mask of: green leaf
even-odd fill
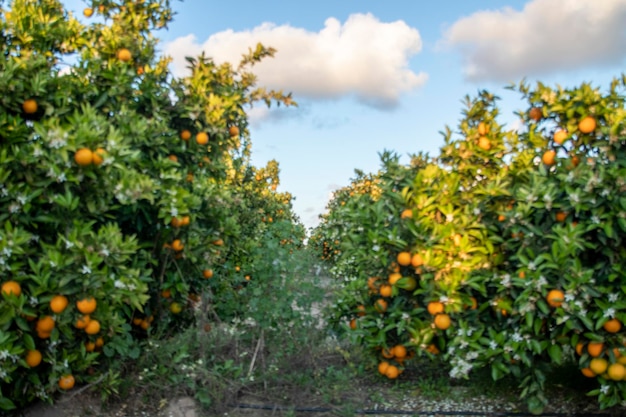
[[[14,403],[9,399],[5,397],[0,397],[0,409],[5,410],[11,410],[16,409],[16,407]]]

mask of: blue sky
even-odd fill
[[[587,81],[606,90],[610,79],[623,73],[626,60],[626,0],[546,0],[518,1],[474,0],[433,2],[410,0],[401,1],[359,0],[319,0],[315,2],[264,0],[234,0],[226,1],[187,0],[171,2],[176,15],[168,30],[156,33],[162,40],[160,51],[174,57],[173,72],[181,74],[185,65],[183,55],[198,55],[203,49],[218,61],[236,61],[247,49],[259,42],[277,49],[277,55],[256,67],[260,84],[292,93],[300,107],[265,111],[260,105],[250,113],[253,163],[260,167],[273,158],[280,162],[281,191],[289,191],[296,197],[294,208],[306,227],[316,225],[333,189],[347,185],[356,168],[373,173],[380,167],[378,153],[386,149],[395,151],[408,161],[408,154],[424,151],[435,155],[442,144],[440,132],[447,125],[455,129],[461,114],[463,97],[486,88],[501,97],[502,121],[514,126],[516,121],[513,112],[522,106],[518,95],[503,89],[510,82],[541,80],[551,85],[574,86]],[[80,13],[86,4],[76,0],[65,0],[67,7]]]

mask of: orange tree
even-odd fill
[[[0,105],[0,207],[1,284],[0,317],[0,409],[10,409],[35,398],[50,399],[55,392],[99,377],[109,359],[137,357],[141,351],[133,336],[144,334],[173,313],[180,313],[189,298],[205,289],[219,299],[220,286],[206,281],[210,271],[227,262],[228,254],[237,252],[240,230],[231,218],[232,206],[242,207],[234,178],[250,169],[248,132],[244,107],[258,101],[293,104],[289,95],[257,88],[249,66],[275,52],[260,45],[244,56],[239,66],[219,65],[204,56],[189,60],[190,76],[178,79],[168,73],[168,59],[156,56],[154,31],[165,27],[173,16],[168,1],[92,1],[83,14],[94,22],[85,26],[65,10],[58,0],[15,0],[1,9],[0,30],[2,54],[0,61],[0,88],[4,93]],[[281,196],[285,218],[290,218],[288,196]],[[139,325],[133,332],[130,322]]]
[[[623,191],[624,179],[624,116],[623,79],[614,81],[605,95],[587,85],[572,89],[551,89],[539,83],[534,91],[522,83],[518,88],[529,103],[529,109],[520,114],[525,126],[518,131],[506,130],[497,123],[496,98],[484,91],[468,102],[458,129],[458,140],[448,128],[440,154],[434,161],[422,161],[416,173],[404,171],[413,181],[401,190],[393,181],[382,185],[384,202],[377,202],[380,222],[368,222],[372,217],[364,206],[346,200],[343,205],[333,202],[315,234],[317,242],[333,240],[343,251],[336,254],[335,265],[352,265],[347,279],[354,281],[341,296],[336,315],[349,319],[356,338],[375,349],[380,372],[390,378],[397,378],[408,358],[415,354],[437,355],[450,364],[452,377],[466,377],[473,367],[490,366],[495,380],[507,374],[516,375],[532,412],[540,411],[547,402],[543,392],[546,375],[554,366],[576,359],[584,375],[598,378],[601,386],[594,391],[603,407],[615,405],[624,398],[621,324],[623,320],[623,245],[625,232]],[[357,227],[356,219],[365,220],[363,234],[375,237],[376,245],[362,239],[355,247],[353,237]],[[378,264],[351,261],[368,257],[382,261]],[[346,277],[341,269],[334,269],[338,276]]]

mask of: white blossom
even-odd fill
[[[92,271],[88,265],[83,265],[82,270],[81,268],[81,273],[86,274],[90,274]]]

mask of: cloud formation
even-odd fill
[[[293,92],[296,102],[299,98],[318,99],[336,99],[344,97],[354,97],[362,103],[379,108],[392,108],[397,104],[401,94],[422,86],[428,78],[424,72],[417,73],[411,70],[408,63],[410,58],[422,50],[422,41],[419,32],[402,21],[382,22],[371,14],[353,14],[343,24],[335,18],[328,18],[318,33],[287,25],[278,26],[271,23],[264,23],[250,30],[236,32],[228,30],[214,34],[200,44],[193,34],[181,37],[165,45],[165,53],[173,58],[174,72],[181,75],[186,67],[185,56],[196,56],[203,50],[216,61],[238,63],[242,55],[259,42],[266,46],[277,49],[276,57],[265,60],[254,67],[259,84],[269,88]]]
[[[626,57],[626,31],[623,26],[626,21],[626,0],[587,1],[583,0],[534,0],[527,3],[520,12],[509,7],[494,11],[480,11],[457,21],[446,31],[440,44],[457,50],[462,54],[465,77],[472,81],[516,81],[522,77],[549,74],[558,71],[621,65]]]

